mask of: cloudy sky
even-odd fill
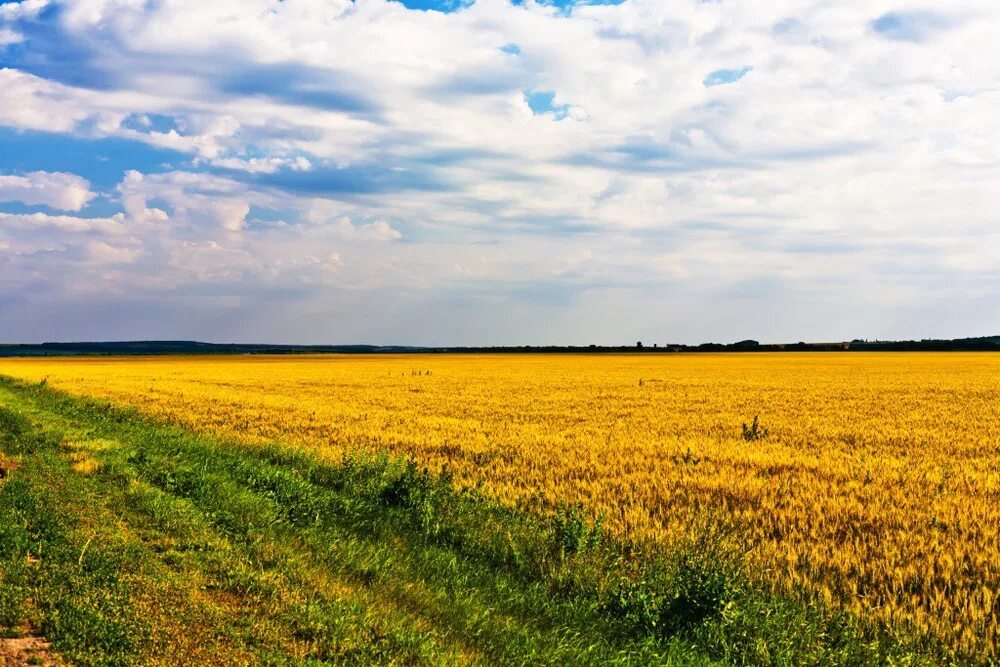
[[[24,0],[0,4],[0,341],[162,339],[318,343],[474,344],[779,341],[972,336],[1000,333],[1000,7],[996,0],[625,0],[621,2],[466,0]]]

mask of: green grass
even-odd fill
[[[849,616],[767,594],[748,584],[732,540],[707,528],[692,531],[691,542],[663,555],[609,541],[573,507],[549,517],[506,510],[472,494],[454,492],[447,477],[432,477],[407,462],[375,455],[330,464],[280,446],[248,448],[184,430],[96,401],[69,397],[44,387],[0,378],[0,466],[12,469],[0,486],[0,633],[42,633],[59,653],[78,665],[185,664],[661,664],[694,665],[721,664],[825,665],[930,664],[945,661],[946,654],[927,640],[901,640]]]

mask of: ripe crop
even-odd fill
[[[514,506],[546,510],[563,503],[579,503],[615,537],[647,545],[670,545],[693,520],[709,516],[739,536],[760,582],[801,597],[813,598],[882,622],[902,635],[922,631],[967,654],[997,658],[1000,646],[1000,355],[969,353],[787,354],[718,355],[205,357],[125,359],[0,359],[0,373],[134,406],[150,414],[251,445],[275,440],[334,458],[356,449],[383,450],[406,456],[433,470],[450,469],[457,483]]]

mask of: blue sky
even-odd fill
[[[0,341],[148,338],[330,343],[503,344],[733,341],[750,337],[770,341],[981,335],[1000,332],[1000,161],[994,129],[1000,94],[1000,58],[994,34],[1000,10],[992,0],[963,0],[943,7],[902,0],[682,0],[556,1],[466,0],[161,0],[25,0],[0,3]]]

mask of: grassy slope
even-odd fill
[[[930,663],[943,657],[926,643],[904,647],[851,618],[764,595],[746,584],[722,539],[707,532],[694,537],[690,546],[659,559],[630,557],[628,545],[610,544],[571,510],[549,519],[510,512],[472,496],[455,494],[447,484],[390,459],[349,460],[335,467],[278,447],[250,449],[150,421],[135,413],[0,378],[0,467],[13,468],[0,486],[0,630],[40,632],[76,664],[476,664],[841,664]]]

